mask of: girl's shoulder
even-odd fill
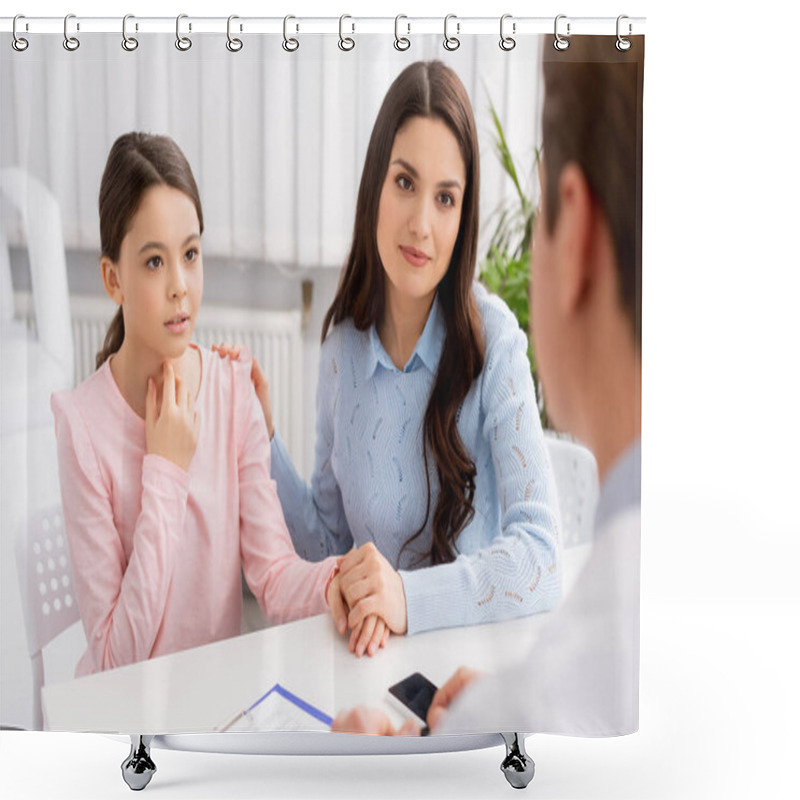
[[[194,344],[200,355],[202,367],[200,393],[209,399],[211,403],[219,402],[226,404],[235,398],[244,394],[243,389],[249,387],[251,383],[251,373],[253,358],[252,353],[244,346],[237,359],[222,357],[216,352],[205,347]]]
[[[255,413],[257,401],[251,375],[253,356],[247,348],[243,348],[238,358],[222,357],[216,352],[195,344],[201,356],[202,368],[202,377],[196,405],[207,434],[224,438],[230,436],[238,451],[243,445],[243,437]]]
[[[113,449],[116,445],[120,427],[115,417],[120,409],[120,402],[124,403],[111,374],[109,363],[105,362],[100,368],[73,389],[55,392],[51,395],[50,402],[54,420],[59,459],[74,459],[85,472],[97,480],[101,479],[97,451],[104,446]],[[130,415],[135,413],[129,408]]]
[[[64,418],[68,424],[74,424],[82,418],[93,419],[103,416],[117,401],[115,394],[119,393],[110,370],[110,362],[107,361],[93,373],[72,389],[68,389],[55,392],[51,395],[51,408],[57,423]]]

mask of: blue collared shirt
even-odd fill
[[[456,540],[457,558],[452,563],[430,566],[432,522],[440,487],[432,454],[427,461],[432,496],[426,522],[427,483],[423,455],[423,420],[444,346],[445,324],[436,299],[411,357],[402,371],[391,361],[374,327],[358,332],[349,319],[334,327],[321,349],[317,401],[315,464],[310,487],[297,475],[277,432],[273,440],[272,471],[294,545],[300,555],[312,561],[372,542],[401,574],[407,599],[408,633],[520,616],[551,609],[560,597],[559,526],[555,485],[538,416],[525,336],[506,304],[476,283],[473,288],[483,324],[485,355],[484,367],[462,403],[457,422],[461,439],[477,470],[473,502],[475,515]],[[422,534],[404,548],[404,544],[424,525]]]
[[[370,348],[365,355],[365,363],[366,367],[364,375],[365,380],[370,380],[378,366],[390,371],[409,373],[421,367],[426,367],[431,374],[436,375],[444,341],[445,331],[438,300],[438,296],[435,296],[428,318],[410,359],[402,370],[398,369],[386,351],[380,339],[375,324],[369,328],[369,340]]]

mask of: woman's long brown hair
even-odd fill
[[[119,136],[110,150],[101,182],[99,198],[101,253],[115,263],[118,261],[122,242],[140,205],[144,193],[153,186],[164,185],[180,190],[193,201],[198,217],[200,234],[203,232],[203,217],[199,193],[188,161],[176,143],[168,137],[132,132]],[[109,325],[103,346],[96,356],[96,369],[121,348],[125,332],[121,306]]]
[[[438,287],[438,298],[445,324],[445,336],[442,353],[425,415],[423,430],[423,453],[427,484],[426,514],[421,528],[404,543],[401,552],[424,532],[430,517],[431,495],[429,449],[434,458],[439,484],[439,496],[434,513],[431,551],[420,556],[435,565],[456,559],[455,540],[474,515],[475,467],[458,432],[457,423],[460,406],[483,367],[484,353],[482,326],[472,290],[479,223],[479,155],[476,126],[468,95],[457,74],[438,60],[410,64],[393,82],[380,108],[369,143],[358,194],[352,245],[334,300],[324,319],[322,334],[323,342],[331,326],[351,317],[356,328],[363,331],[383,319],[385,300],[385,276],[377,245],[378,207],[395,136],[404,123],[415,117],[433,118],[444,122],[456,138],[465,167],[466,181],[459,231],[447,272]]]

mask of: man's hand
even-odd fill
[[[420,726],[412,720],[407,720],[400,728],[395,729],[389,717],[384,712],[364,707],[359,707],[349,711],[341,712],[335,719],[330,730],[340,732],[391,736],[420,735]]]
[[[440,725],[450,705],[462,692],[468,686],[483,675],[483,672],[461,666],[435,694],[427,715],[428,725],[432,732]]]

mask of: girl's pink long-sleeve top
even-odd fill
[[[74,390],[56,393],[50,400],[55,418],[63,509],[74,574],[75,594],[89,645],[76,670],[76,677],[212,642],[240,634],[242,595],[240,566],[266,617],[275,624],[327,611],[324,591],[337,559],[313,563],[302,560],[293,548],[270,471],[270,447],[264,420],[250,381],[250,359],[233,362],[199,348],[203,373],[195,406],[201,418],[198,445],[187,472],[161,456],[145,453],[145,423],[123,399],[110,370],[110,360]]]

